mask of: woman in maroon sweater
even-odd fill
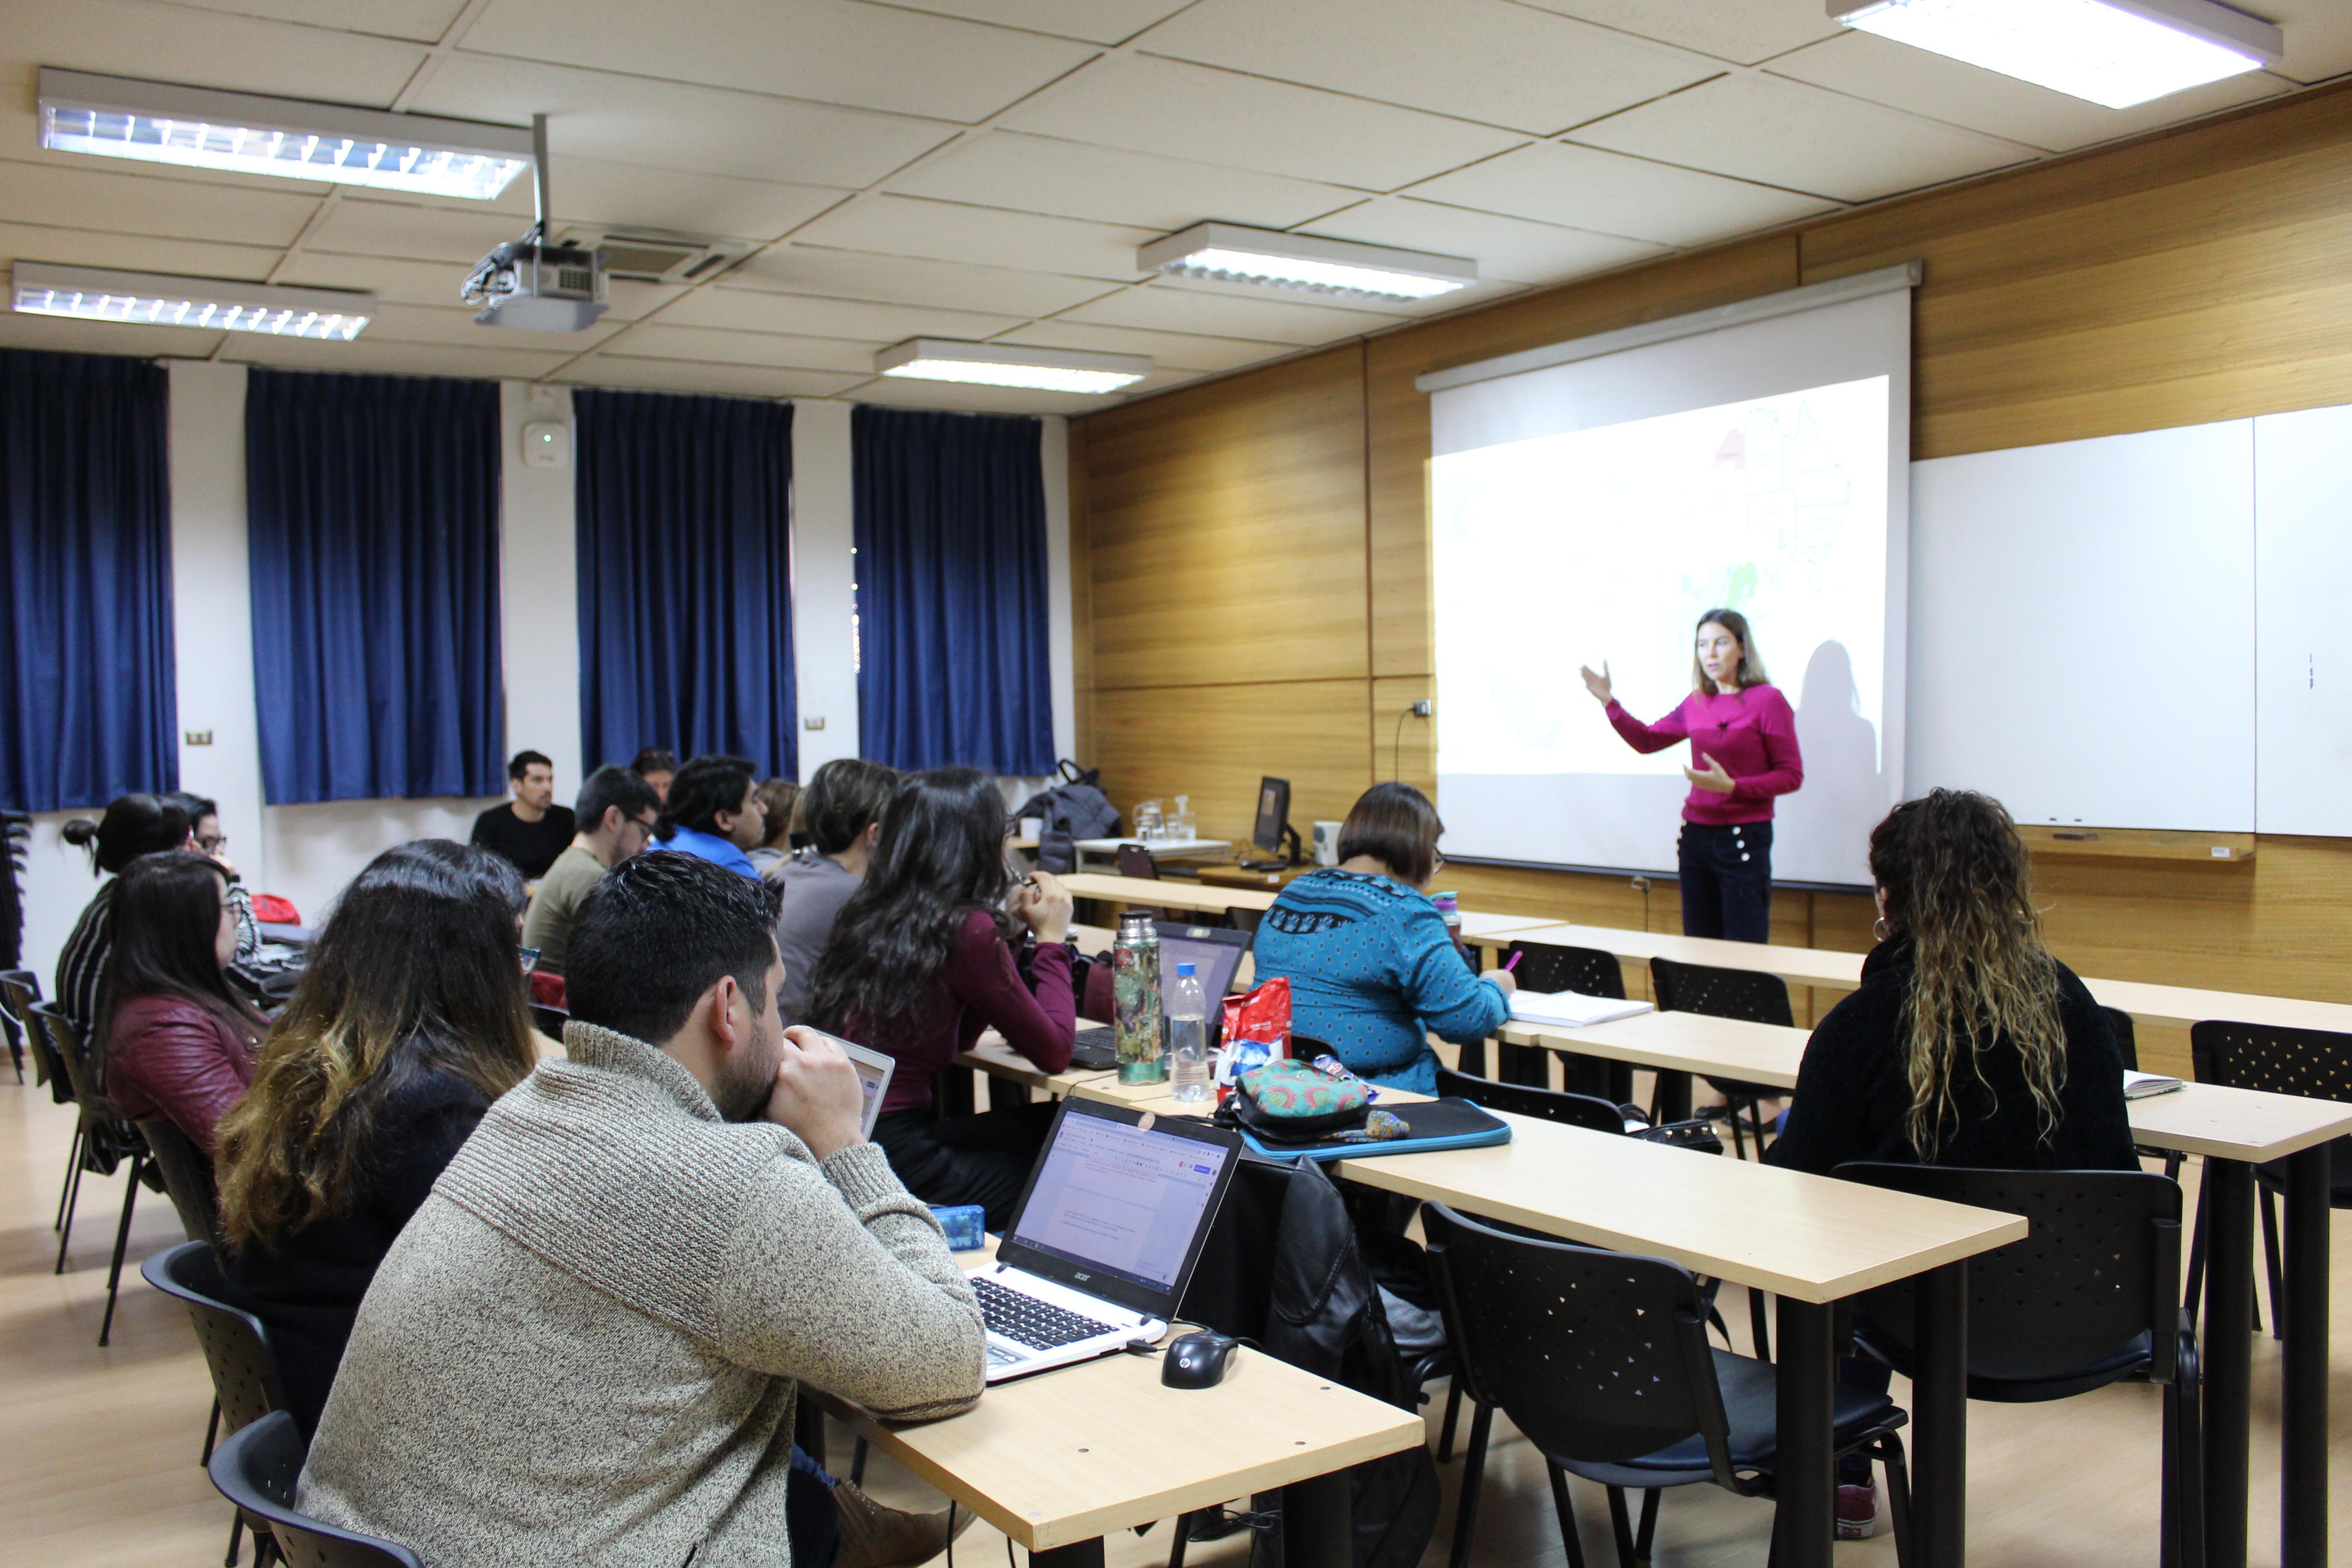
[[[1053,1106],[1042,1102],[944,1120],[935,1114],[931,1078],[992,1026],[1014,1049],[1048,1073],[1068,1067],[1076,1017],[1066,936],[1072,915],[1072,898],[1046,875],[1015,888],[1004,862],[1005,805],[993,783],[976,770],[954,767],[915,775],[902,785],[884,815],[880,842],[861,886],[845,904],[814,970],[806,1021],[820,1028],[887,1053],[898,1061],[874,1133],[906,1187],[927,1204],[982,1205],[992,1229],[1007,1223],[1051,1121]],[[1026,983],[1015,964],[1013,942],[1033,934],[1038,941]]]
[[[140,858],[122,871],[113,901],[113,943],[102,1006],[105,1051],[101,1082],[116,1108],[131,1120],[169,1119],[209,1157],[215,1152],[216,1123],[243,1096],[253,1077],[257,1044],[267,1021],[232,994],[222,973],[237,950],[238,928],[222,867],[206,855],[173,850]]]

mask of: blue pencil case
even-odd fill
[[[1413,1131],[1406,1137],[1381,1142],[1329,1142],[1307,1144],[1275,1144],[1263,1142],[1245,1129],[1240,1131],[1244,1143],[1255,1155],[1276,1160],[1303,1157],[1313,1160],[1367,1159],[1453,1149],[1489,1146],[1509,1142],[1512,1135],[1509,1125],[1466,1100],[1443,1100],[1396,1104],[1385,1107],[1405,1120]]]
[[[968,1251],[980,1249],[985,1246],[984,1210],[980,1205],[929,1205],[929,1211],[940,1223],[951,1251]]]

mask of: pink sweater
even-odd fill
[[[1658,752],[1688,738],[1692,745],[1692,767],[1704,771],[1704,757],[1715,757],[1736,782],[1728,795],[1692,786],[1682,813],[1687,822],[1719,826],[1769,821],[1774,816],[1773,797],[1796,791],[1802,784],[1802,766],[1791,707],[1776,687],[1759,684],[1732,695],[1693,691],[1676,709],[1654,724],[1643,724],[1612,700],[1605,710],[1612,724],[1629,745],[1641,753]]]

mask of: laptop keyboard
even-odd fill
[[[1007,1289],[983,1277],[971,1279],[987,1330],[1002,1337],[1040,1351],[1050,1350],[1115,1331],[1115,1325],[1057,1308],[1026,1294]]]

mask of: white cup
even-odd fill
[[[1019,822],[1019,837],[1032,841],[1042,839],[1045,819],[1036,816],[1022,817]]]
[[[1343,824],[1339,821],[1315,821],[1312,826],[1313,859],[1318,866],[1334,867],[1339,863],[1338,847]]]

